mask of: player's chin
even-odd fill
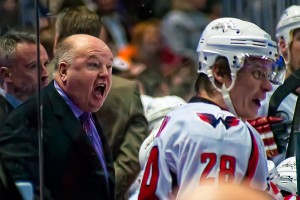
[[[257,118],[258,114],[258,109],[259,111],[260,106],[252,106],[247,109],[244,109],[248,111],[246,115],[247,115],[247,119],[249,119],[249,120]]]
[[[249,108],[252,109],[254,110],[252,111],[258,112],[259,108],[260,110],[261,104],[260,100],[256,99],[249,102]]]
[[[238,116],[244,120],[248,120],[255,119],[257,117],[258,111],[260,107],[256,106],[258,105],[249,104],[247,105],[242,107],[241,109],[237,110],[236,111]]]

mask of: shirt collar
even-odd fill
[[[228,110],[222,107],[210,100],[199,96],[193,96],[189,101],[189,103],[194,103],[201,102],[209,104],[215,105],[219,107],[223,110]]]
[[[54,86],[57,91],[63,98],[68,105],[71,109],[76,117],[79,118],[80,116],[83,112],[80,108],[79,108],[71,101],[67,95],[57,83],[54,79]]]
[[[1,88],[0,89],[0,95],[4,97],[13,107],[14,108],[15,108],[23,103],[22,101],[11,95],[5,91]]]

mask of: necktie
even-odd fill
[[[90,117],[89,113],[85,112],[80,116],[80,121],[82,125],[82,126],[89,138],[91,142],[93,141],[92,132],[90,122]]]
[[[104,171],[106,177],[106,181],[107,181],[108,175],[107,169],[105,164],[103,151],[102,148],[102,144],[99,136],[92,120],[91,115],[90,113],[84,112],[79,118],[83,128],[85,131],[97,154],[98,156]]]

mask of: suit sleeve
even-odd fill
[[[118,156],[114,160],[115,169],[116,177],[116,183],[117,199],[120,199],[123,194],[126,193],[130,186],[134,181],[140,171],[138,156],[140,147],[142,143],[148,134],[148,124],[146,119],[144,115],[143,107],[141,102],[139,90],[137,84],[134,84],[134,94],[131,103],[130,107],[129,120],[127,124],[125,136],[123,141],[120,147]]]

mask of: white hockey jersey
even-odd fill
[[[146,165],[144,169],[144,175],[140,186],[138,199],[168,199],[183,198],[199,185],[216,184],[223,182],[233,183],[238,184],[245,183],[256,189],[263,190],[267,189],[268,170],[264,147],[259,135],[256,130],[227,111],[221,109],[214,104],[205,100],[198,98],[197,102],[181,106],[168,114],[165,118],[153,143],[153,147]]]

